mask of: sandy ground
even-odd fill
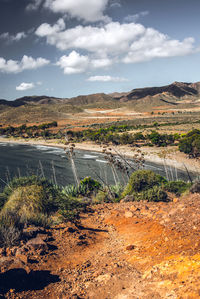
[[[178,151],[177,147],[173,146],[173,147],[162,148],[154,147],[143,147],[139,148],[144,155],[145,160],[148,161],[160,164],[163,164],[183,170],[189,169],[188,171],[200,173],[200,161],[196,159],[189,159],[185,154]],[[66,145],[59,140],[33,140],[27,139],[0,138],[0,143],[2,142],[22,144],[39,145],[49,146],[62,148],[66,148]],[[122,146],[111,146],[114,154],[117,152],[127,157],[132,158],[135,153],[136,155],[138,148],[128,146],[127,144]],[[102,152],[102,146],[91,142],[85,142],[81,143],[76,143],[75,146],[76,149],[91,151]]]

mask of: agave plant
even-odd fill
[[[68,185],[65,187],[63,187],[62,192],[62,194],[66,195],[68,197],[76,197],[80,194],[79,190],[79,186],[72,185]]]

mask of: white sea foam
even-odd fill
[[[83,158],[86,159],[97,158],[98,156],[91,155],[87,154],[84,154]]]
[[[104,163],[108,163],[108,162],[104,160],[96,159],[96,162]]]

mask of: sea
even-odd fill
[[[38,145],[31,145],[2,142],[0,144],[0,190],[14,177],[17,177],[35,175],[49,179],[55,184],[62,186],[76,183],[73,175],[71,162],[63,148]],[[84,177],[89,176],[98,180],[102,183],[115,184],[116,178],[124,184],[127,177],[123,175],[118,171],[114,180],[113,172],[109,164],[104,158],[104,154],[91,151],[75,150],[74,160],[75,166],[79,179],[83,179]],[[164,176],[168,175],[168,178],[172,180],[183,180],[188,181],[189,179],[187,171],[176,169],[172,167],[165,167],[163,165],[150,162],[146,162],[143,168],[152,170]],[[197,175],[194,173],[190,173],[190,176],[194,179]],[[135,168],[134,162],[129,158],[129,162]]]

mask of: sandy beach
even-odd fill
[[[200,172],[200,161],[196,159],[189,159],[185,154],[178,151],[177,147],[171,147],[164,148],[156,147],[143,147],[139,148],[144,155],[145,160],[159,164],[165,164],[185,171],[187,167],[188,171],[196,172]],[[0,143],[9,143],[24,144],[37,145],[57,147],[62,148],[66,148],[66,145],[59,140],[54,140],[54,139],[46,141],[46,140],[17,139],[11,138],[0,138]],[[112,154],[115,154],[115,150],[121,154],[127,157],[132,158],[135,153],[137,152],[138,148],[127,146],[129,145],[122,145],[120,146],[109,146],[114,149]],[[81,143],[76,143],[75,146],[76,149],[89,151],[102,152],[102,146],[91,142],[85,142]]]

